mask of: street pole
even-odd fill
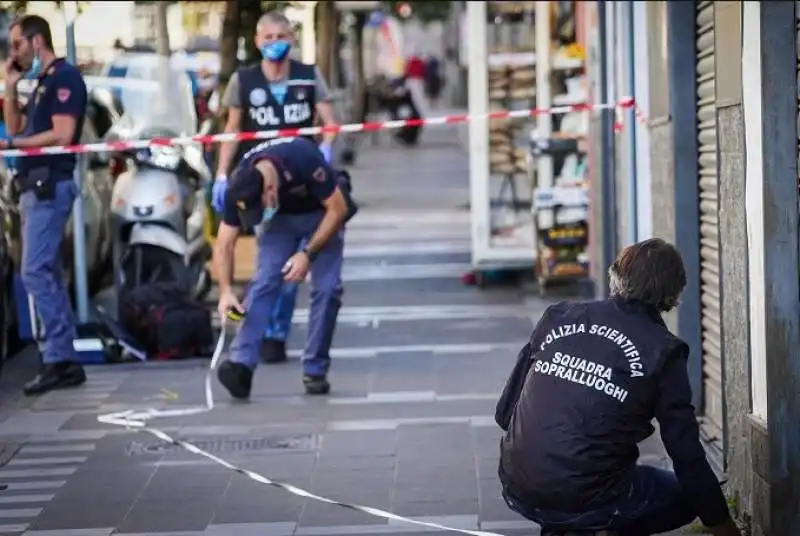
[[[86,161],[85,154],[78,154],[74,177],[78,192],[73,206],[73,225],[74,277],[78,324],[86,324],[89,319],[89,306],[86,255],[86,245],[84,203],[82,185],[83,180],[82,176]],[[77,16],[77,2],[64,2],[64,9],[67,25],[66,31],[67,61],[77,66],[77,58],[74,27],[75,20]]]
[[[626,157],[627,177],[627,198],[628,224],[627,242],[626,246],[638,241],[638,182],[637,145],[636,141],[637,131],[640,127],[637,123],[634,107],[622,112],[626,114],[625,120],[627,127],[625,131],[627,148]],[[626,0],[622,6],[621,15],[622,23],[619,28],[624,44],[623,65],[626,69],[625,91],[624,95],[635,99],[635,63],[634,0]]]
[[[608,296],[608,279],[607,270],[616,255],[616,200],[615,147],[613,131],[615,119],[615,109],[605,109],[601,111],[600,131],[601,149],[600,153],[601,167],[600,173],[601,191],[601,233],[602,239],[600,271],[600,280],[603,286],[597,291],[600,296]],[[597,3],[599,78],[598,84],[599,94],[599,102],[606,103],[613,98],[609,89],[609,47],[608,16],[610,4],[605,0],[601,0]]]

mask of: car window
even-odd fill
[[[107,76],[114,78],[120,77],[118,78],[124,78],[126,75],[128,70],[127,67],[121,66],[114,66],[112,65],[109,69]]]
[[[197,74],[190,70],[185,71],[189,77],[191,85],[193,95],[197,95],[199,87],[199,83]]]

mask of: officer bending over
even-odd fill
[[[289,128],[313,127],[318,115],[324,125],[336,124],[327,85],[315,66],[301,63],[290,58],[290,53],[296,42],[290,21],[282,13],[272,12],[264,15],[259,19],[256,29],[255,41],[264,60],[256,65],[240,68],[229,81],[221,103],[229,109],[225,132],[250,132]],[[273,363],[286,361],[285,342],[288,338],[298,289],[296,284],[287,283],[283,286],[275,308],[266,325],[261,352],[265,362]],[[225,190],[227,186],[227,173],[243,154],[258,144],[257,140],[253,141],[223,143],[221,147],[218,170],[213,192],[213,206],[219,213],[223,210]],[[336,133],[325,133],[319,147],[327,162],[331,163],[332,144]]]
[[[83,368],[75,359],[73,340],[76,334],[71,302],[60,276],[60,247],[77,191],[73,177],[76,161],[75,155],[63,154],[19,158],[18,163],[18,179],[21,192],[20,205],[23,247],[21,274],[25,289],[33,298],[45,331],[45,339],[41,348],[44,367],[40,374],[23,388],[26,395],[40,394],[53,389],[81,385],[86,379]],[[0,148],[29,148],[75,144],[80,140],[87,103],[87,89],[79,69],[54,55],[51,32],[48,23],[40,16],[26,15],[11,24],[9,37],[11,54],[5,66],[6,76],[4,111],[9,137],[0,142]],[[17,84],[23,76],[38,81],[23,112],[18,103]]]
[[[253,372],[259,361],[259,347],[264,328],[273,310],[283,282],[303,283],[310,267],[312,278],[307,346],[303,358],[303,380],[307,394],[328,394],[330,387],[327,378],[330,361],[330,350],[342,294],[341,272],[343,259],[343,224],[354,212],[344,187],[339,187],[337,176],[313,142],[303,138],[282,138],[263,142],[247,153],[233,174],[226,195],[223,216],[215,244],[214,265],[220,288],[219,313],[223,320],[231,307],[245,314],[230,350],[230,357],[218,370],[218,379],[236,399],[250,396]],[[261,225],[257,234],[258,254],[256,274],[248,289],[242,307],[231,288],[234,247],[240,228],[248,229]],[[298,252],[301,241],[307,244]]]
[[[501,443],[500,477],[505,500],[512,509],[543,526],[543,534],[569,530],[612,529],[622,536],[646,536],[674,530],[700,518],[715,536],[739,536],[718,481],[708,463],[699,436],[686,366],[689,355],[688,345],[669,331],[660,315],[676,307],[687,280],[679,251],[660,239],[652,239],[627,247],[609,268],[611,299],[592,302],[559,303],[548,308],[535,328],[528,344],[523,348],[497,405],[496,420],[505,433]],[[652,418],[658,419],[662,439],[675,468],[673,472],[637,464],[638,444],[653,433]]]

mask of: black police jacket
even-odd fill
[[[501,443],[500,477],[510,494],[531,508],[565,512],[586,512],[608,505],[630,489],[639,453],[637,444],[653,433],[652,418],[658,419],[661,435],[687,499],[707,525],[713,526],[728,519],[726,502],[700,442],[686,366],[689,353],[688,345],[670,332],[657,311],[641,303],[614,298],[596,302],[564,302],[548,307],[521,353],[498,403],[495,418],[505,433]]]

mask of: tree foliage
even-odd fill
[[[223,25],[220,37],[220,82],[223,87],[239,65],[239,61],[237,56],[240,39],[244,40],[245,57],[244,62],[249,63],[258,60],[259,56],[254,42],[255,30],[258,18],[264,13],[285,7],[290,2],[251,0],[227,0],[223,20]]]
[[[450,15],[452,7],[452,2],[448,0],[414,0],[410,1],[396,0],[383,1],[384,6],[394,15],[398,15],[403,4],[407,4],[411,8],[410,18],[415,18],[425,23],[444,20]]]
[[[0,10],[9,11],[13,13],[21,13],[25,11],[30,1],[22,0],[15,0],[13,1],[0,1]],[[77,1],[78,13],[82,13],[90,2],[86,1]],[[56,5],[60,8],[64,7],[62,1],[55,1]]]

